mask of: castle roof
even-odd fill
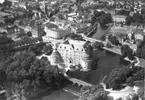
[[[87,52],[88,48],[87,50],[88,46],[86,41],[75,40],[69,39],[71,40],[68,40],[63,43],[59,45],[58,49],[63,49],[72,50],[80,52]]]
[[[59,52],[55,49],[54,49],[50,57],[51,62],[54,64],[58,64],[60,61],[60,57]]]
[[[54,28],[58,29],[58,26],[55,24],[51,23],[47,23],[45,24],[47,28]]]

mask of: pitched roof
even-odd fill
[[[58,26],[52,23],[46,23],[45,26],[46,24],[47,28],[54,28],[58,29]]]
[[[64,48],[66,49],[70,49],[68,50],[72,49],[76,51],[79,50],[77,51],[82,51],[82,49],[85,53],[86,49],[84,48],[86,48],[85,44],[87,43],[85,41],[75,40],[69,39],[71,40],[68,40],[63,43],[59,45],[59,49],[62,48],[66,47]]]
[[[127,29],[123,27],[112,27],[110,31],[113,33],[126,34],[127,34]]]
[[[9,13],[4,12],[0,11],[0,16],[2,16],[2,17],[10,15]]]

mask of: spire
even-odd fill
[[[56,42],[53,46],[53,51],[50,57],[51,64],[53,65],[57,65],[60,61],[60,55],[58,51],[57,50],[57,46]]]

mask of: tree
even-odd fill
[[[0,36],[0,44],[3,45],[1,44],[6,44],[14,42],[12,39],[6,36]]]
[[[43,46],[46,44],[41,43],[43,44],[35,44],[31,46],[30,47],[31,50],[37,55],[38,55],[42,54],[43,50]]]
[[[119,41],[116,36],[109,36],[109,40],[110,40],[112,44],[118,46],[120,44]]]
[[[133,15],[133,20],[137,23],[141,23],[142,21],[142,17],[139,13],[139,12],[135,13]]]
[[[126,22],[124,22],[128,25],[129,25],[134,22],[133,17],[131,16],[127,16],[126,18]]]
[[[99,17],[104,14],[106,13],[103,11],[100,12],[96,10],[94,12],[94,16],[98,18]]]
[[[133,94],[132,100],[139,100],[139,96],[137,94]]]
[[[103,26],[107,24],[112,22],[113,19],[112,18],[110,13],[106,13],[108,14],[102,14],[99,18],[99,22],[101,26]]]
[[[129,11],[123,10],[119,10],[117,13],[117,15],[129,15]]]
[[[145,74],[144,69],[143,67],[141,70],[137,71],[137,72],[134,76],[136,81],[137,80],[143,80],[144,78],[144,72]]]
[[[7,76],[4,70],[5,65],[2,61],[0,64],[0,88],[4,87],[4,82]]]
[[[76,0],[77,11],[81,12],[80,11],[82,10],[81,4],[86,0]]]
[[[93,86],[89,87],[91,86],[86,86],[81,88],[81,98],[80,96],[79,100],[108,100],[108,95],[107,97],[108,93],[106,90],[105,92],[102,86],[103,85],[95,85],[97,86]]]
[[[28,31],[27,34],[28,37],[32,37],[32,32],[30,31]]]
[[[145,8],[141,9],[141,14],[144,15],[145,13]]]
[[[125,45],[121,46],[121,52],[123,56],[123,57],[127,57],[131,60],[136,59],[134,57],[133,50],[128,46],[130,45]]]
[[[108,98],[107,94],[108,96],[109,93],[108,92],[103,90],[104,91],[99,91],[98,95],[93,99],[96,100],[96,99],[99,100],[107,100]]]
[[[141,58],[145,59],[145,52],[144,54],[145,48],[145,39],[144,37],[143,41],[139,42],[137,46],[136,57],[137,55],[140,59]]]
[[[42,57],[40,63],[41,66],[47,66],[45,65],[50,64],[50,62],[49,62],[47,57]]]
[[[112,70],[107,79],[106,83],[109,88],[118,89],[119,89],[123,88],[122,84],[124,84],[128,78],[129,77],[132,75],[131,70],[130,71],[129,67],[124,66],[120,68],[116,68]]]
[[[145,21],[145,14],[142,14],[142,22],[144,25]]]
[[[134,84],[135,78],[131,76],[126,80],[126,84],[129,86],[134,86]]]
[[[46,55],[50,55],[52,53],[53,49],[51,45],[51,44],[44,46],[42,52],[46,54]]]
[[[46,34],[46,33],[41,25],[41,23],[40,23],[38,24],[37,24],[38,36],[39,37],[45,36]]]
[[[3,4],[8,7],[11,7],[12,6],[12,2],[8,0],[4,0]]]
[[[19,52],[12,57],[14,58],[9,59],[2,64],[1,65],[2,68],[0,70],[1,74],[0,79],[0,85],[3,86],[7,93],[9,97],[13,99],[13,93],[18,99],[19,100],[23,100],[22,97],[24,98],[30,96],[34,94],[41,88],[46,88],[50,87],[54,88],[63,86],[64,84],[67,80],[64,76],[60,74],[57,66],[51,66],[47,60],[46,58],[39,60],[40,59],[36,59],[35,55],[33,53],[26,51],[22,51],[24,52]],[[1,79],[3,77],[4,80]]]

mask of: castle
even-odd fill
[[[77,40],[75,40],[70,39],[62,43],[57,46],[58,45],[54,45],[53,50],[53,51],[50,57],[50,61],[52,65],[56,65],[60,63],[63,63],[68,66],[73,65],[77,65],[81,67],[83,71],[87,71],[91,70],[91,68],[93,60],[93,52],[92,52],[93,50],[89,42]]]

